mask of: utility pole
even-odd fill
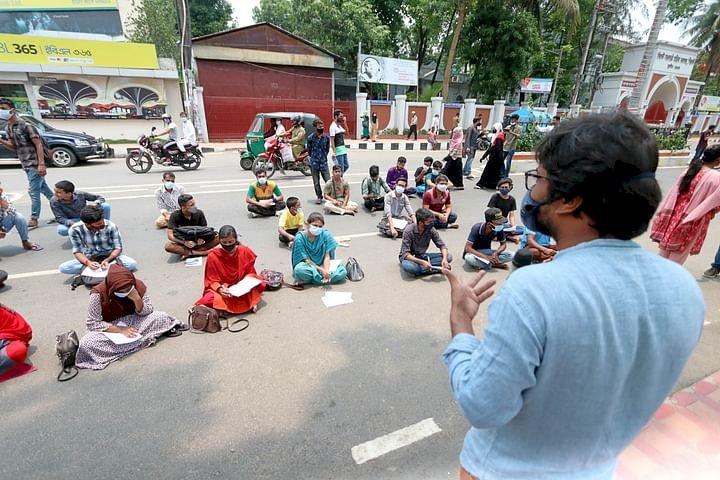
[[[362,44],[360,41],[358,44],[357,60],[356,65],[357,63],[356,85],[356,94],[360,93],[360,75],[361,67],[360,60],[361,54]]]
[[[577,73],[576,80],[571,99],[571,105],[577,104],[580,91],[585,72],[587,61],[587,59],[597,23],[598,13],[602,0],[596,0],[592,11],[591,18],[589,23],[587,39],[582,52],[581,63]]]
[[[183,82],[184,104],[183,110],[187,112],[197,131],[202,133],[202,130],[195,100],[195,77],[192,65],[192,39],[189,10],[188,0],[175,0],[178,18],[178,24],[180,31],[181,69]]]
[[[559,79],[559,75],[561,70],[561,66],[563,54],[563,49],[565,37],[565,31],[563,30],[559,44],[559,49],[557,65],[555,71],[553,82],[549,99],[547,103],[554,103],[556,94],[557,87],[557,83]]]
[[[606,28],[606,30],[602,53],[599,60],[599,68],[595,79],[593,79],[589,105],[591,108],[593,103],[595,95],[599,86],[600,81],[600,77],[602,76],[604,64],[605,59],[611,35],[611,32],[609,28]]]

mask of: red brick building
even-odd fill
[[[254,116],[259,112],[292,111],[313,113],[321,117],[329,126],[334,108],[342,109],[346,115],[351,137],[355,131],[355,102],[334,101],[334,74],[336,55],[312,43],[269,23],[255,24],[193,39],[193,55],[197,64],[198,82],[203,88],[205,111],[210,141],[225,141],[243,139]]]

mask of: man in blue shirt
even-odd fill
[[[466,263],[476,269],[490,270],[493,268],[508,269],[507,263],[511,261],[514,255],[506,250],[507,244],[507,236],[504,230],[507,219],[499,208],[488,208],[485,212],[485,222],[477,223],[472,227],[464,248],[463,257]],[[492,249],[492,241],[496,241],[501,244],[497,250]]]
[[[645,232],[662,195],[654,176],[658,162],[658,147],[652,135],[639,120],[625,112],[611,115],[598,115],[568,121],[555,128],[538,146],[538,169],[526,173],[527,193],[520,209],[524,224],[533,231],[553,236],[559,250],[552,262],[527,266],[512,273],[489,308],[483,341],[476,339],[472,323],[481,303],[492,295],[493,281],[482,281],[483,271],[466,285],[452,271],[446,270],[452,289],[450,320],[453,339],[444,354],[455,399],[471,425],[461,455],[461,478],[495,479],[612,479],[618,455],[633,440],[671,391],[700,336],[706,308],[696,281],[685,269],[644,249],[630,240]]]
[[[316,195],[316,204],[321,204],[323,201],[323,189],[320,183],[320,174],[325,183],[330,179],[327,158],[330,148],[330,139],[328,135],[324,134],[324,122],[318,118],[312,122],[316,130],[307,137],[307,151],[309,156],[313,183]]]

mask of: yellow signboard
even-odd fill
[[[37,64],[85,67],[105,67],[151,69],[158,69],[158,63],[155,46],[150,44],[104,41],[81,40],[23,35],[0,34],[0,63]]]
[[[87,10],[114,9],[118,8],[118,0],[0,0],[0,11],[33,11],[56,10]]]

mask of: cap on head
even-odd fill
[[[503,214],[501,210],[497,208],[488,208],[485,212],[485,220],[494,224],[495,225],[501,225],[507,223],[507,218],[503,216]]]

